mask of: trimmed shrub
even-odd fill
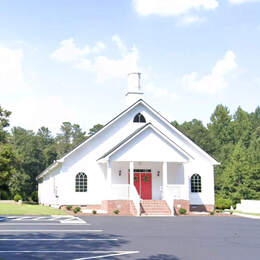
[[[97,214],[97,211],[95,210],[92,211],[93,214]]]
[[[17,194],[14,196],[14,199],[17,203],[19,200],[23,200],[22,199],[21,195]]]
[[[77,207],[73,209],[73,211],[75,214],[79,212],[81,210],[80,207]]]
[[[7,191],[3,190],[0,192],[0,199],[3,200],[8,200],[9,199],[9,195],[8,195]]]
[[[72,206],[70,205],[68,205],[67,204],[66,209],[70,211],[72,208]]]
[[[120,213],[121,212],[117,209],[118,210],[114,210],[114,214],[116,214],[116,215]]]
[[[179,214],[183,215],[186,214],[187,210],[183,208],[180,208],[179,210]]]
[[[214,211],[212,211],[211,210],[210,215],[214,215]]]
[[[33,202],[38,202],[38,191],[33,191],[31,195],[31,198]]]
[[[216,198],[216,208],[218,209],[222,209],[222,210],[226,209],[230,209],[231,205],[232,205],[232,201],[228,199],[225,199],[221,197],[217,197],[219,198]]]

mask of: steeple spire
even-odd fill
[[[141,78],[141,73],[138,72],[128,73],[128,91],[126,95],[126,105],[127,107],[131,105],[137,101],[138,100],[142,98],[143,93],[141,90],[140,80]]]

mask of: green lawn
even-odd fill
[[[19,205],[15,203],[8,203],[6,204],[0,204],[0,215],[66,215],[66,212],[62,210],[57,209],[46,206],[37,205],[33,205],[27,204]]]
[[[260,216],[260,214],[258,213],[246,213],[238,211],[233,211],[234,213],[238,213],[247,215]]]

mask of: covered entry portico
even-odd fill
[[[135,131],[132,135],[121,142],[101,157],[98,161],[106,165],[106,176],[107,198],[110,200],[132,200],[138,209],[141,199],[161,200],[165,200],[171,209],[173,206],[173,199],[184,199],[188,200],[189,196],[188,183],[187,175],[185,170],[187,163],[192,157],[188,154],[176,144],[160,132],[151,124],[148,124]]]
[[[108,195],[110,199],[130,199],[130,190],[135,189],[140,199],[165,200],[167,195],[177,199],[188,199],[188,190],[184,188],[189,186],[187,184],[188,181],[184,171],[185,167],[185,163],[171,162],[135,162],[131,161],[129,162],[107,162],[107,183]]]

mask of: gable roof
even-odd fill
[[[146,124],[141,127],[137,129],[131,134],[120,142],[115,146],[112,148],[98,159],[97,160],[97,161],[102,159],[106,157],[122,145],[136,135],[140,132],[145,128],[148,127],[146,126],[152,123],[148,123]]]
[[[84,145],[97,136],[101,133],[113,123],[124,115],[129,111],[135,107],[140,104],[142,104],[149,110],[155,114],[163,121],[169,126],[173,129],[181,136],[190,144],[196,148],[206,157],[211,161],[213,165],[219,165],[220,163],[218,162],[201,148],[176,128],[164,117],[156,110],[152,107],[146,102],[142,99],[139,99],[134,103],[119,114],[107,123],[100,129],[95,133],[88,138],[73,149],[58,160],[53,162],[51,165],[40,174],[36,177],[37,180],[42,177],[46,174],[52,169],[59,164],[64,162],[65,159],[78,149]]]
[[[172,140],[163,133],[151,123],[148,123],[144,125],[136,130],[131,134],[116,145],[99,158],[97,161],[104,159],[107,157],[111,156],[113,154],[129,142],[134,138],[140,134],[148,128],[151,128],[156,132],[164,139],[169,143],[171,143],[176,149],[189,158],[195,159],[189,154],[189,153],[184,150]]]

